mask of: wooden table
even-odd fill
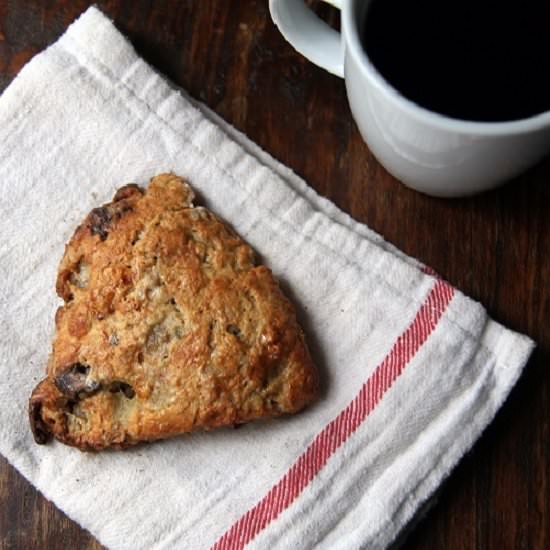
[[[472,199],[448,201],[433,199],[409,190],[385,172],[362,142],[347,105],[343,82],[306,62],[287,45],[270,21],[266,0],[98,0],[99,5],[131,39],[144,58],[306,179],[316,190],[406,252],[432,266],[449,281],[485,305],[495,319],[534,338],[540,344],[524,374],[500,413],[470,454],[463,459],[441,491],[436,504],[405,541],[406,549],[549,549],[550,540],[550,161],[545,161],[530,172],[498,190]],[[0,549],[65,549],[101,548],[90,535],[71,522],[0,457]],[[0,90],[5,88],[31,57],[56,40],[77,15],[93,2],[86,0],[0,0]],[[316,9],[334,24],[338,16],[325,6]]]

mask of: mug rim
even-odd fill
[[[346,43],[346,47],[355,58],[361,70],[377,89],[388,97],[393,104],[421,122],[450,132],[484,135],[505,135],[518,134],[540,130],[550,125],[550,110],[525,118],[516,120],[493,122],[474,121],[453,118],[430,110],[415,103],[403,95],[384,78],[374,65],[363,48],[359,35],[359,19],[357,13],[357,9],[360,3],[364,4],[365,0],[345,0],[342,12],[342,30]]]

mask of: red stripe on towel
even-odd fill
[[[446,282],[438,280],[417,313],[412,323],[397,340],[388,354],[363,385],[356,397],[322,430],[286,473],[257,504],[236,521],[214,545],[212,550],[240,550],[249,542],[294,501],[323,467],[331,456],[357,429],[379,402],[435,328],[454,294],[454,289]]]

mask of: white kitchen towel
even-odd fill
[[[194,104],[149,67],[98,10],[91,7],[56,43],[29,63],[0,98],[0,304],[0,452],[49,499],[111,549],[228,548],[383,548],[392,542],[490,422],[520,374],[533,346],[532,342],[489,319],[484,309],[317,195],[305,183],[203,107]],[[109,200],[118,186],[130,181],[146,184],[151,175],[172,170],[190,180],[204,203],[232,225],[257,250],[294,299],[323,380],[323,398],[299,415],[247,425],[238,430],[225,429],[193,434],[120,452],[83,453],[58,443],[35,445],[27,421],[27,398],[44,373],[58,300],[53,290],[58,261],[75,226],[92,207]]]

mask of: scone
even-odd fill
[[[317,376],[293,308],[266,266],[255,266],[252,248],[206,208],[192,206],[193,192],[187,183],[171,173],[154,177],[146,191],[133,184],[121,188],[110,203],[92,210],[68,243],[59,268],[56,289],[64,304],[55,315],[56,332],[45,378],[33,390],[29,405],[30,423],[37,443],[46,443],[51,437],[84,450],[98,450],[110,447],[121,448],[143,441],[151,441],[199,429],[210,429],[298,411],[317,397]]]

